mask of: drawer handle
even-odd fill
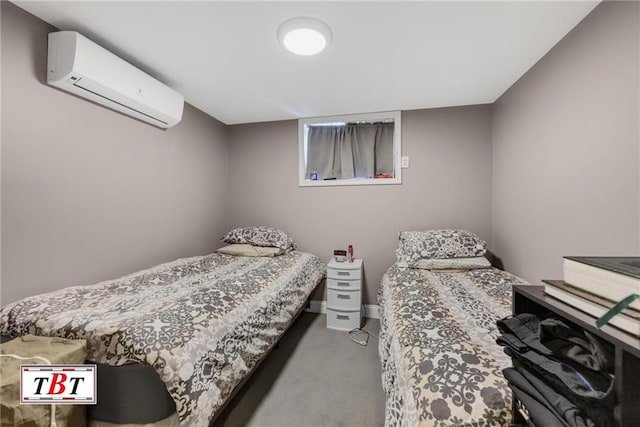
[[[340,286],[349,286],[349,283],[347,282],[337,282],[337,285]]]
[[[338,271],[337,274],[343,276],[349,276],[350,274],[350,272],[344,271]]]
[[[337,315],[337,319],[342,320],[348,320],[349,318],[349,316],[345,315]]]
[[[337,297],[339,299],[350,299],[350,295],[348,295],[338,294]]]

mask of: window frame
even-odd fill
[[[401,111],[390,111],[386,112],[382,112],[342,115],[298,119],[298,167],[299,187],[351,186],[360,185],[396,185],[402,183],[401,150]],[[313,181],[306,178],[307,127],[313,124],[346,122],[351,121],[373,122],[392,119],[394,123],[393,140],[393,152],[394,178],[357,178]]]

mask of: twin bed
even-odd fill
[[[381,360],[383,389],[386,395],[385,426],[510,426],[512,411],[511,393],[501,370],[512,365],[510,359],[495,342],[498,335],[496,321],[511,314],[511,287],[524,281],[494,267],[483,257],[487,245],[472,233],[458,230],[435,230],[431,232],[401,232],[397,263],[390,267],[384,275],[378,294],[378,300],[381,320],[379,350]]]
[[[28,298],[6,306],[0,312],[0,331],[5,339],[30,334],[87,340],[88,360],[99,365],[99,405],[89,410],[91,419],[114,424],[178,421],[181,425],[200,426],[210,425],[233,394],[289,327],[325,274],[325,266],[317,256],[295,250],[292,241],[276,229],[254,228],[234,230],[225,236],[225,242],[249,246],[251,256],[237,248],[205,256],[182,259],[118,279],[91,286],[76,286]],[[381,359],[383,388],[386,395],[385,426],[507,426],[511,419],[511,396],[501,372],[511,361],[494,342],[497,336],[496,320],[511,314],[511,286],[524,283],[513,275],[490,267],[483,255],[487,245],[471,233],[454,230],[438,230],[436,234],[401,232],[398,260],[384,275],[378,294],[381,322],[379,349]],[[269,246],[280,256],[264,256],[264,248]]]
[[[174,408],[181,425],[206,426],[216,417],[232,393],[275,344],[307,302],[309,296],[325,275],[325,266],[318,257],[289,248],[280,256],[245,256],[220,253],[178,260],[118,279],[90,286],[76,286],[24,299],[4,307],[0,313],[0,333],[9,338],[30,334],[87,340],[87,361],[99,363],[98,383],[112,384],[113,390],[100,388],[97,408],[90,409],[90,418],[113,423],[138,423],[162,421]],[[161,398],[147,405],[126,399],[137,396],[146,397],[148,393]],[[133,389],[148,391],[126,393]],[[151,367],[156,375],[147,375]]]

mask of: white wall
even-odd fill
[[[375,304],[377,290],[383,274],[394,261],[398,232],[404,230],[456,227],[470,229],[490,241],[491,159],[491,122],[489,106],[408,111],[402,112],[402,153],[410,157],[411,168],[403,170],[403,185],[352,186],[348,187],[298,187],[298,149],[296,121],[230,126],[230,216],[234,226],[262,224],[281,228],[291,235],[302,250],[314,253],[328,261],[334,249],[346,249],[350,243],[354,246],[355,255],[364,259],[365,283],[365,304]],[[321,288],[314,298],[323,300]]]
[[[403,112],[403,153],[412,159],[401,186],[298,188],[297,183],[297,127],[295,121],[251,124],[227,127],[187,104],[183,123],[165,132],[44,85],[47,33],[54,28],[7,2],[2,2],[2,305],[24,296],[75,284],[94,283],[179,257],[207,253],[219,246],[219,236],[231,226],[266,224],[284,229],[306,250],[328,259],[333,249],[354,245],[357,256],[365,259],[366,303],[374,303],[381,276],[393,260],[398,230],[463,227],[479,233],[510,270],[532,281],[561,277],[562,255],[637,255],[640,251],[640,163],[639,6],[637,2],[604,2],[493,105]]]
[[[78,284],[89,284],[116,277],[180,257],[209,253],[219,246],[219,238],[226,229],[227,127],[187,104],[183,121],[166,132],[45,85],[47,36],[54,28],[4,0],[1,4],[2,79],[2,305],[26,296]]]
[[[562,257],[566,255],[640,255],[640,84],[640,32],[639,28],[640,6],[639,2],[603,2],[495,103],[493,114],[493,176],[492,247],[503,259],[507,269],[531,281],[562,278]]]

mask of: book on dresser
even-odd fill
[[[564,280],[567,284],[611,301],[617,302],[634,293],[640,294],[640,257],[569,257],[564,257],[563,271],[564,275]],[[629,306],[640,311],[640,301],[636,300]]]
[[[545,286],[544,293],[560,301],[594,317],[594,323],[597,318],[601,317],[611,309],[617,302],[583,290],[583,289],[572,286],[562,281],[558,281],[544,280]],[[630,308],[626,308],[619,314],[615,316],[607,323],[635,336],[640,337],[640,311]]]

